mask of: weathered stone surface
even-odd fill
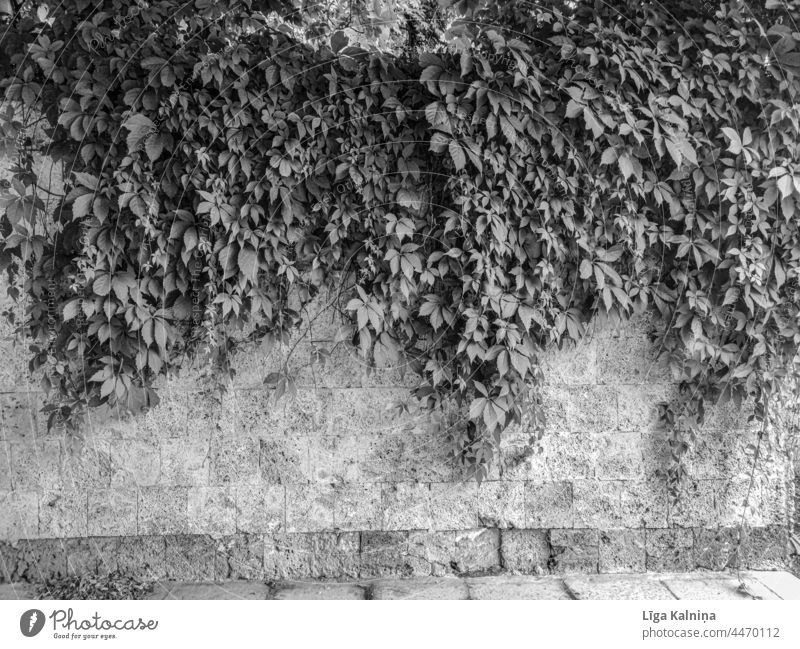
[[[134,537],[124,537],[109,540],[110,552],[105,564],[124,573],[146,580],[165,579],[167,572],[166,547],[165,536],[136,536]]]
[[[443,577],[445,578],[421,578],[410,580],[390,580],[375,582],[370,589],[370,598],[377,600],[464,600],[468,598],[469,592],[466,584],[463,580]]]
[[[571,482],[553,482],[543,483],[525,482],[525,514],[526,528],[568,528],[574,525],[573,499],[573,487]]]
[[[748,578],[755,580],[763,584],[780,598],[786,600],[800,600],[800,580],[796,577],[785,571],[748,571],[746,574]]]
[[[502,567],[509,571],[530,574],[543,574],[548,571],[551,552],[546,530],[501,530],[500,535],[501,542],[500,549]]]
[[[309,467],[308,472],[312,480],[324,482],[357,482],[361,478],[359,463],[361,448],[358,437],[354,435],[325,435],[323,436],[311,436],[308,440]],[[264,459],[262,456],[262,473]],[[264,444],[262,440],[262,450]]]
[[[646,567],[647,571],[672,571],[676,572],[693,569],[695,564],[693,552],[694,544],[694,536],[691,529],[675,528],[667,529],[649,529],[645,531]]]
[[[39,498],[39,536],[46,538],[65,538],[79,536],[88,536],[88,497],[86,491],[76,490],[64,490],[55,492],[46,492]]]
[[[572,599],[563,585],[562,577],[512,576],[500,575],[498,576],[470,578],[466,580],[469,591],[469,599],[476,600],[547,600]]]
[[[248,581],[227,581],[223,583],[160,582],[156,585],[152,593],[143,599],[152,600],[165,600],[169,599],[180,600],[266,600],[269,596],[269,587],[265,584]]]
[[[693,529],[694,537],[694,545],[695,567],[704,570],[719,571],[736,567],[738,561],[735,551],[737,546],[738,530],[731,528],[722,528],[712,529],[697,528]]]
[[[645,529],[625,529],[621,530],[608,530],[599,532],[599,572],[604,573],[629,573],[644,572],[646,567],[645,534]]]
[[[0,563],[6,576],[6,581],[44,581],[51,578],[64,576],[66,572],[66,555],[62,542],[55,539],[23,539],[14,544],[0,544]]]
[[[36,492],[14,491],[0,494],[0,539],[7,541],[15,541],[22,538],[34,538],[38,536],[38,513],[39,497]]]
[[[674,594],[677,599],[692,600],[740,600],[753,599],[753,596],[739,590],[739,582],[737,578],[709,577],[698,575],[684,575],[671,578],[666,578],[661,581]]]
[[[210,450],[209,483],[213,485],[219,485],[229,483],[237,485],[258,483],[260,479],[259,458],[259,442],[256,438],[248,437],[220,437],[212,440]]]
[[[215,558],[216,566],[215,573],[218,579],[236,579],[259,580],[265,579],[264,556],[265,550],[264,535],[256,534],[238,534],[222,538],[217,542]]]
[[[308,483],[304,484],[291,484],[286,486],[286,508],[287,532],[316,532],[334,530],[334,504],[337,499],[337,491],[335,485],[328,483]]]
[[[336,489],[334,497],[333,525],[336,529],[348,531],[377,530],[382,529],[383,521],[381,485],[373,483],[364,483],[362,484],[344,484]]]
[[[384,514],[384,525],[387,530],[401,530],[430,529],[432,523],[430,505],[430,485],[423,483],[385,483],[383,487],[382,494]]]
[[[135,488],[157,485],[159,481],[161,466],[160,451],[157,441],[152,439],[126,439],[122,440],[115,440],[107,445],[111,467],[111,486]]]
[[[204,581],[214,580],[216,576],[216,562],[215,558],[217,542],[209,536],[191,535],[165,536],[166,550],[166,578],[171,580]]]
[[[658,404],[664,402],[669,402],[675,399],[677,395],[676,385],[669,383],[643,384],[637,383],[633,385],[617,385],[615,390],[619,406],[619,431],[647,433],[649,434],[657,430],[660,426]]]
[[[779,525],[764,527],[755,527],[745,530],[742,551],[742,559],[745,566],[755,570],[768,570],[783,569],[787,567],[788,530],[784,527]]]
[[[208,534],[219,536],[234,533],[236,529],[235,518],[236,514],[233,488],[227,486],[223,487],[198,487],[189,489],[187,499],[187,513],[189,534]]]
[[[304,582],[280,583],[272,594],[271,599],[280,600],[364,600],[366,595],[366,587],[356,584],[339,584]]]
[[[281,485],[262,485],[254,486],[246,485],[235,488],[236,512],[236,531],[247,533],[273,533],[285,531],[286,505],[285,487]]]
[[[309,441],[307,437],[300,437],[287,434],[280,436],[275,436],[260,440],[260,474],[264,482],[274,484],[281,484],[307,482],[310,478],[309,457]]]
[[[138,528],[139,534],[147,535],[156,534],[184,534],[188,532],[188,488],[182,487],[144,487],[139,492],[138,517]]]
[[[2,423],[1,431],[4,441],[22,441],[29,442],[35,439],[41,439],[45,432],[45,423],[41,416],[40,409],[42,405],[42,394],[36,391],[0,393],[0,415]]]
[[[137,531],[137,504],[138,494],[135,489],[127,488],[114,488],[110,489],[91,490],[88,494],[88,535],[93,536],[118,536],[135,535]]]
[[[525,499],[524,484],[520,482],[488,481],[478,486],[476,493],[476,501],[478,524],[481,526],[499,528],[525,528]]]
[[[36,594],[34,585],[22,582],[14,582],[16,583],[0,584],[0,600],[30,600],[35,599]]]
[[[14,443],[9,446],[11,457],[11,474],[10,479],[13,489],[20,491],[36,491],[40,493],[56,491],[62,487],[61,476],[61,445],[58,440],[44,439],[38,439],[28,443]],[[69,484],[64,487],[69,488]]]
[[[360,577],[367,578],[390,576],[410,576],[414,574],[430,574],[427,570],[427,560],[419,561],[419,559],[412,561],[408,553],[409,532],[375,532],[362,532],[361,537],[361,564]]]
[[[719,523],[719,514],[717,506],[718,495],[723,485],[723,480],[697,480],[683,492],[676,507],[670,508],[669,517],[670,524],[681,527],[704,527],[709,528],[716,527]]]
[[[646,576],[606,575],[572,575],[565,578],[563,582],[576,599],[589,600],[673,600],[677,598],[663,585],[659,579]]]
[[[357,578],[360,570],[359,533],[316,533],[314,534],[279,534],[265,537],[264,567],[267,579],[294,579],[299,578],[334,579]]]
[[[547,386],[542,389],[542,398],[546,413],[548,430],[572,433],[601,432],[615,430],[617,426],[617,395],[612,387],[586,385],[584,386]]]
[[[468,482],[436,483],[430,483],[430,501],[428,506],[430,513],[430,529],[441,530],[457,530],[472,529],[478,526],[476,497],[477,485],[475,481]]]
[[[184,486],[205,486],[209,484],[210,450],[210,443],[207,438],[195,438],[187,436],[163,439],[160,444],[161,454],[161,463],[159,481],[161,485]]]
[[[549,539],[551,551],[551,568],[554,573],[570,573],[575,572],[592,573],[598,571],[599,559],[599,544],[598,531],[591,529],[577,529],[573,530],[550,530]]]

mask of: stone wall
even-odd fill
[[[701,442],[690,452],[689,465],[697,483],[676,509],[669,506],[665,481],[658,471],[666,466],[668,447],[657,427],[657,403],[674,395],[675,389],[648,340],[646,320],[621,330],[599,329],[578,346],[547,357],[545,397],[549,426],[539,454],[524,456],[525,425],[505,434],[501,459],[480,486],[447,462],[443,432],[432,433],[419,411],[399,414],[392,404],[407,397],[412,376],[392,367],[369,372],[348,350],[335,349],[325,367],[304,367],[314,345],[330,348],[333,326],[323,312],[297,342],[292,360],[299,387],[296,399],[275,401],[262,379],[285,360],[286,347],[239,355],[235,383],[218,405],[200,388],[192,370],[161,385],[162,403],[147,414],[125,421],[108,412],[92,414],[82,442],[69,441],[56,428],[48,433],[39,409],[41,396],[26,371],[25,346],[12,347],[11,329],[3,322],[0,376],[0,579],[31,580],[69,572],[122,570],[142,577],[204,580],[238,578],[339,578],[515,572],[527,573],[672,571],[723,568],[734,545],[752,460],[745,448],[757,439],[744,414],[723,407],[712,411]],[[764,448],[751,500],[755,505],[743,559],[748,567],[767,569],[787,566],[787,537],[794,475],[779,431]]]

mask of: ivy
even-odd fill
[[[410,40],[399,43],[392,3],[376,4],[353,23],[343,5],[332,15],[277,1],[74,0],[70,4],[45,2],[6,15],[0,69],[3,98],[0,147],[16,161],[2,203],[0,267],[28,309],[19,329],[33,340],[31,371],[47,366],[43,385],[52,395],[51,416],[77,428],[87,407],[103,404],[134,410],[157,403],[154,381],[198,356],[225,373],[239,344],[230,331],[248,328],[247,342],[285,342],[302,320],[303,307],[332,286],[346,323],[336,340],[354,344],[371,363],[408,363],[420,378],[412,393],[432,412],[452,402],[466,414],[464,425],[449,432],[453,455],[482,477],[497,451],[503,430],[521,422],[532,399],[532,443],[545,429],[538,396],[543,351],[580,340],[593,319],[619,323],[650,310],[658,323],[658,345],[680,385],[680,400],[662,407],[662,420],[673,433],[669,482],[675,493],[687,476],[682,460],[712,404],[753,400],[758,421],[784,379],[795,375],[798,329],[800,150],[798,142],[798,1],[768,2],[759,10],[741,3],[640,2],[456,3],[441,12],[422,2],[403,14]],[[52,196],[38,171],[42,155],[62,169],[66,195]],[[278,394],[295,390],[288,366],[267,379]]]

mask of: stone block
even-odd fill
[[[166,577],[171,580],[192,581],[213,581],[216,577],[216,549],[217,541],[205,535],[170,535],[165,537]]]
[[[11,454],[11,444],[1,441],[0,442],[0,493],[11,491],[12,487],[11,476],[11,469],[12,465]]]
[[[629,573],[644,572],[646,568],[645,535],[645,529],[625,529],[621,530],[608,530],[599,532],[599,572],[604,573]]]
[[[422,578],[411,580],[386,580],[373,583],[370,587],[371,600],[468,600],[469,593],[466,583],[460,579],[449,577],[442,578]]]
[[[138,492],[131,488],[94,489],[88,493],[88,535],[93,536],[128,536],[137,534],[137,510]]]
[[[598,574],[600,575],[571,575],[563,581],[575,599],[588,600],[674,600],[675,596],[655,577]]]
[[[667,489],[666,482],[661,478],[642,481],[623,481],[616,483],[620,490],[620,509],[623,525],[619,527],[634,528],[644,527],[649,528],[661,528],[666,526],[668,509],[667,504]]]
[[[756,570],[769,570],[784,569],[789,565],[788,532],[786,528],[780,525],[772,525],[763,527],[754,527],[747,529],[743,540],[742,555],[743,562],[748,568]]]
[[[360,549],[360,534],[356,532],[330,532],[311,534],[311,550],[309,578],[314,579],[354,579],[359,576],[361,564]]]
[[[264,573],[267,580],[286,580],[310,578],[310,566],[314,550],[311,534],[283,534],[266,535],[263,540],[264,553],[263,558]]]
[[[480,484],[477,488],[476,498],[478,525],[483,527],[504,528],[525,528],[525,515],[526,511],[525,502],[524,484],[520,482],[488,481]]]
[[[551,432],[566,432],[575,433],[604,432],[614,430],[618,427],[617,414],[617,395],[613,388],[606,386],[588,386],[551,386],[543,387],[542,396],[545,412],[547,430]]]
[[[641,433],[637,432],[631,433],[617,432],[591,435],[588,441],[592,455],[595,459],[595,477],[600,480],[636,480],[645,478],[644,467],[644,447]]]
[[[478,527],[476,496],[477,490],[477,484],[474,480],[469,482],[441,483],[430,483],[430,529],[439,530],[457,530],[472,529]]]
[[[670,524],[681,527],[697,527],[710,528],[719,525],[719,512],[717,504],[718,497],[723,485],[723,480],[697,480],[681,492],[678,502],[674,507],[670,506],[669,517]]]
[[[39,516],[38,512],[39,506],[39,496],[33,491],[14,491],[0,494],[0,540],[13,542],[19,539],[30,538],[36,538],[38,534]]]
[[[25,442],[30,443],[45,436],[46,432],[46,422],[40,411],[43,404],[42,394],[35,391],[19,392],[0,393],[0,438],[7,442]]]
[[[432,525],[430,502],[430,485],[423,483],[384,483],[382,493],[382,498],[384,514],[384,523],[386,530],[401,530],[430,529]]]
[[[251,437],[235,437],[225,436],[213,438],[210,447],[209,484],[214,485],[230,484],[234,485],[257,484],[261,481],[259,465],[260,448],[258,439]]]
[[[587,337],[560,350],[550,350],[543,354],[540,361],[545,381],[549,385],[592,385],[598,382],[597,365],[597,345]]]
[[[145,487],[157,485],[159,481],[161,466],[160,450],[157,441],[153,439],[121,439],[108,441],[108,449],[111,465],[111,486],[118,487]]]
[[[364,446],[359,471],[362,480],[377,482],[398,482],[409,481],[432,482],[457,481],[464,478],[465,473],[448,455],[446,442],[441,434],[426,431],[418,432],[395,428],[390,431],[367,436],[362,442]]]
[[[787,524],[786,502],[790,502],[785,476],[781,475],[771,475],[757,474],[751,484],[750,477],[744,474],[737,474],[730,479],[719,483],[719,488],[715,495],[715,503],[718,516],[717,522],[724,526],[738,526],[741,522],[744,513],[746,524],[756,527]],[[745,500],[749,506],[745,508]]]
[[[337,491],[334,485],[322,483],[310,483],[306,484],[291,484],[286,486],[286,518],[287,532],[316,532],[334,529],[334,506],[337,496]]]
[[[299,582],[279,583],[270,599],[278,600],[364,600],[366,595],[366,587],[357,584],[347,583],[341,584],[333,583]]]
[[[412,559],[409,555],[409,532],[378,532],[366,531],[361,534],[361,561],[360,578],[371,578],[387,576],[411,576],[415,574],[430,574],[427,567],[427,559]]]
[[[572,599],[564,587],[562,578],[530,576],[493,576],[491,577],[475,577],[466,579],[471,600],[555,600]]]
[[[260,486],[241,486],[236,488],[236,528],[238,532],[251,533],[274,533],[284,531],[286,520],[286,500],[285,487],[281,485],[264,485]]]
[[[381,486],[375,483],[355,484],[349,484],[345,483],[337,488],[334,498],[334,505],[333,520],[335,529],[356,531],[367,530],[380,530],[383,526],[383,518]]]
[[[541,575],[547,573],[551,553],[546,530],[529,530],[500,530],[500,553],[502,567],[509,572]]]
[[[138,516],[138,528],[139,534],[147,535],[154,534],[188,534],[188,488],[182,487],[143,487],[139,493]]]
[[[572,530],[564,529],[562,530],[550,530],[549,539],[551,554],[550,569],[556,573],[571,573],[575,572],[588,573],[598,573],[599,561],[599,532],[594,529],[576,529]]]
[[[62,541],[66,558],[66,566],[67,574],[75,576],[92,575],[97,573],[99,553],[92,538],[71,538]]]
[[[345,389],[332,391],[329,434],[338,435],[353,435],[359,437],[391,430],[394,423],[387,419],[384,423],[384,418],[391,407],[396,394],[393,390],[380,389]]]
[[[260,467],[261,477],[264,482],[272,484],[281,484],[307,482],[311,479],[309,448],[309,438],[290,435],[276,435],[260,440]]]
[[[88,497],[86,491],[57,491],[41,494],[39,501],[39,536],[45,538],[83,537],[88,535]]]
[[[524,487],[525,503],[525,526],[529,528],[549,528],[553,527],[564,528],[572,527],[574,522],[572,484],[568,482],[548,482],[544,483],[526,482]]]
[[[228,486],[221,487],[194,487],[188,489],[187,506],[188,530],[190,534],[208,534],[215,537],[233,534],[236,530],[236,507],[233,488]]]
[[[61,484],[70,489],[101,490],[109,488],[115,469],[115,464],[109,452],[109,441],[89,437],[77,445],[63,445],[61,460]]]
[[[357,482],[360,477],[359,461],[362,442],[356,436],[325,435],[308,437],[309,457],[309,474],[313,480],[324,482]]]
[[[264,567],[264,535],[258,534],[237,534],[221,539],[217,542],[215,558],[216,566],[215,573],[218,579],[237,579],[262,580],[266,578]]]
[[[13,489],[21,491],[36,491],[40,493],[60,489],[62,485],[61,478],[61,442],[54,439],[46,439],[19,443],[10,444],[11,458],[11,481]]]
[[[694,549],[695,565],[697,569],[715,571],[720,571],[737,567],[739,562],[736,552],[738,532],[732,528],[720,528],[712,529],[697,528],[693,529],[694,537]]]
[[[462,530],[453,532],[453,544],[452,557],[449,565],[456,574],[463,575],[473,575],[499,571],[501,566],[500,547],[501,549],[500,530],[496,529],[476,529],[474,530]]]
[[[583,528],[606,529],[621,528],[625,526],[621,510],[621,491],[623,487],[622,483],[617,481],[575,480],[573,486],[574,526]]]
[[[642,384],[670,380],[670,373],[667,364],[658,358],[658,347],[652,344],[647,336],[649,325],[644,322],[638,322],[619,331],[603,330],[595,339],[597,346],[597,374],[599,383]]]
[[[2,548],[3,554],[0,560],[8,577],[8,581],[42,582],[57,577],[64,577],[67,573],[66,552],[62,541],[55,539],[25,539],[13,544],[4,544]]]
[[[208,439],[185,436],[162,439],[160,444],[161,450],[161,462],[159,484],[167,486],[205,486],[209,484],[210,455],[210,443]]]
[[[625,432],[651,433],[657,431],[661,426],[659,415],[659,404],[663,402],[673,402],[677,396],[677,389],[673,383],[657,383],[651,385],[647,384],[621,385],[615,387],[616,394],[619,406],[619,430]]]
[[[236,402],[231,403],[234,414],[240,421],[240,433],[252,437],[267,438],[272,436],[298,438],[322,434],[329,432],[331,410],[331,396],[329,390],[308,388],[298,388],[296,396],[292,399],[285,396],[275,402],[271,390],[260,389],[241,394]]]
[[[694,536],[691,529],[677,528],[670,528],[666,529],[645,529],[646,571],[659,572],[681,572],[694,569]]]

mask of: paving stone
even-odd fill
[[[268,600],[269,588],[266,584],[252,581],[227,581],[220,583],[159,582],[154,588],[154,592],[144,599],[155,600],[173,599],[178,600]]]
[[[572,575],[564,578],[564,582],[568,589],[577,599],[588,600],[631,600],[635,599],[656,600],[671,600],[676,598],[656,577],[647,576],[607,575]]]
[[[475,600],[545,600],[572,599],[563,585],[563,579],[559,577],[511,576],[495,576],[489,577],[468,578],[466,582],[468,586],[470,599]]]
[[[782,599],[787,600],[800,600],[800,579],[785,571],[750,571],[745,574],[763,584]]]
[[[662,579],[663,582],[678,599],[689,600],[745,600],[753,598],[739,590],[739,580],[728,576],[722,577],[711,576],[701,577],[690,573],[686,575]]]
[[[24,583],[20,583],[0,584],[0,600],[26,600],[35,599],[35,588],[32,584]]]
[[[408,580],[389,580],[376,582],[371,585],[369,598],[377,600],[463,600],[468,599],[469,593],[466,583],[462,579],[450,578],[423,578]]]
[[[366,596],[366,587],[356,584],[348,584],[301,582],[277,583],[271,599],[280,600],[363,600]]]

